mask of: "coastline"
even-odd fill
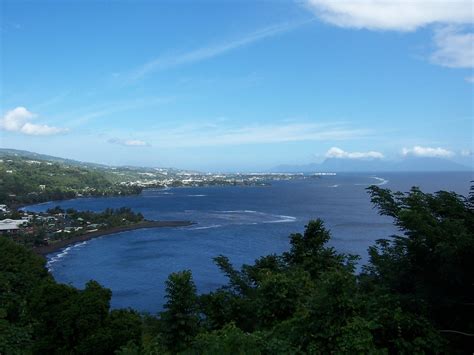
[[[45,256],[48,254],[56,252],[71,245],[103,236],[132,230],[153,228],[172,227],[183,227],[195,224],[195,222],[189,221],[145,221],[136,224],[111,228],[106,230],[101,230],[77,236],[64,240],[62,240],[50,245],[31,248],[37,255]]]

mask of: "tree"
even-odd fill
[[[191,271],[187,270],[170,274],[166,283],[167,301],[164,307],[165,311],[161,313],[163,341],[164,345],[173,352],[176,352],[185,349],[192,341],[198,331],[198,324],[199,320],[198,313],[196,287],[192,279]]]
[[[28,351],[31,347],[33,341],[32,322],[28,310],[28,305],[35,293],[38,284],[50,279],[50,277],[45,267],[45,261],[28,250],[4,237],[0,237],[0,349],[0,353],[5,354],[18,352],[20,350]]]
[[[263,347],[263,340],[257,335],[246,333],[231,323],[231,324],[226,325],[221,329],[213,332],[201,334],[197,336],[192,345],[192,353],[212,355],[231,354],[242,354],[257,355],[262,353]]]
[[[353,256],[347,256],[337,253],[334,248],[325,246],[330,239],[330,232],[325,228],[324,223],[320,218],[310,222],[306,225],[304,235],[298,233],[290,235],[290,241],[291,247],[290,251],[283,254],[283,257],[290,266],[298,266],[309,272],[314,279],[321,273],[335,267],[340,267],[347,266],[353,271],[354,263],[357,258]]]
[[[379,209],[381,214],[393,217],[402,234],[378,241],[369,251],[370,263],[364,270],[363,280],[373,284],[367,287],[382,288],[384,293],[397,293],[402,308],[431,320],[440,333],[456,348],[451,350],[472,350],[474,345],[474,211],[471,206],[472,194],[470,200],[451,192],[440,191],[434,194],[424,193],[417,188],[412,188],[408,194],[396,193],[373,185],[369,190],[373,202]]]

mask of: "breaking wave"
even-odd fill
[[[84,241],[67,247],[59,252],[53,255],[52,257],[48,258],[46,265],[47,269],[51,272],[53,269],[52,265],[59,261],[67,255],[68,255],[71,250],[74,249],[79,248],[87,244],[88,242],[89,241]]]
[[[370,177],[378,181],[378,183],[358,183],[353,185],[358,186],[368,186],[370,185],[381,186],[386,184],[390,181],[386,179],[374,176]]]
[[[222,226],[223,225],[216,224],[215,225],[205,226],[189,228],[189,230],[203,230],[207,229],[218,228]]]
[[[296,221],[296,217],[285,215],[281,215],[262,212],[251,210],[230,210],[226,211],[215,211],[213,215],[219,219],[224,220],[230,224],[240,224],[244,225],[249,224],[283,223],[290,223]]]
[[[378,186],[379,186],[387,184],[390,181],[379,177],[375,177],[375,176],[371,178],[378,180],[376,181],[380,181],[379,182],[378,184],[374,184]]]

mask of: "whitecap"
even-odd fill
[[[291,216],[279,215],[275,215],[275,217],[281,218],[277,220],[273,220],[264,222],[262,223],[289,223],[294,222],[298,219],[295,217]]]
[[[222,225],[217,224],[215,225],[205,226],[199,227],[189,228],[189,230],[203,230],[208,229],[221,227]]]
[[[381,186],[386,184],[390,181],[379,177],[373,176],[371,178],[376,180],[380,182],[375,184],[367,183],[369,184],[363,183],[364,184],[360,183],[354,184],[356,186],[372,186],[370,185]]]
[[[378,186],[379,186],[387,184],[390,181],[379,177],[375,177],[375,176],[371,178],[378,180],[376,181],[380,181],[379,182],[378,184],[374,184]]]
[[[231,224],[246,225],[264,224],[273,223],[285,223],[294,222],[296,219],[296,217],[284,215],[280,215],[263,212],[256,211],[252,210],[230,210],[226,211],[216,211],[218,218],[224,219],[231,222]]]
[[[222,211],[217,211],[215,212],[222,213],[247,213],[262,214],[266,214],[263,212],[259,212],[251,210],[226,210]]]
[[[70,253],[69,252],[73,249],[81,247],[87,244],[88,242],[89,241],[84,241],[67,247],[63,249],[59,252],[48,258],[46,265],[47,269],[51,272],[53,270],[52,265],[60,260]]]

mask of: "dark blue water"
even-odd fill
[[[28,207],[27,210],[42,211],[58,205],[64,208],[99,211],[109,207],[126,206],[143,213],[146,218],[160,220],[191,220],[198,223],[190,227],[146,229],[119,233],[81,243],[49,256],[49,267],[57,281],[81,287],[92,278],[113,290],[112,307],[132,307],[138,310],[158,312],[164,303],[164,283],[171,272],[187,269],[192,270],[194,279],[200,292],[208,292],[223,284],[225,280],[211,259],[220,254],[228,256],[234,265],[239,266],[244,263],[251,263],[260,256],[272,253],[281,253],[289,248],[288,237],[291,232],[302,232],[308,220],[321,217],[332,232],[331,245],[341,252],[361,255],[361,263],[367,262],[367,249],[377,239],[387,237],[396,232],[390,218],[378,216],[365,189],[369,184],[380,184],[394,190],[406,191],[413,185],[421,186],[424,191],[451,190],[466,195],[469,189],[469,181],[473,179],[472,173],[382,173],[376,176],[365,174],[344,174],[300,181],[274,182],[268,187],[227,187],[181,188],[162,190],[148,190],[139,196],[108,198],[88,198],[49,203]]]

